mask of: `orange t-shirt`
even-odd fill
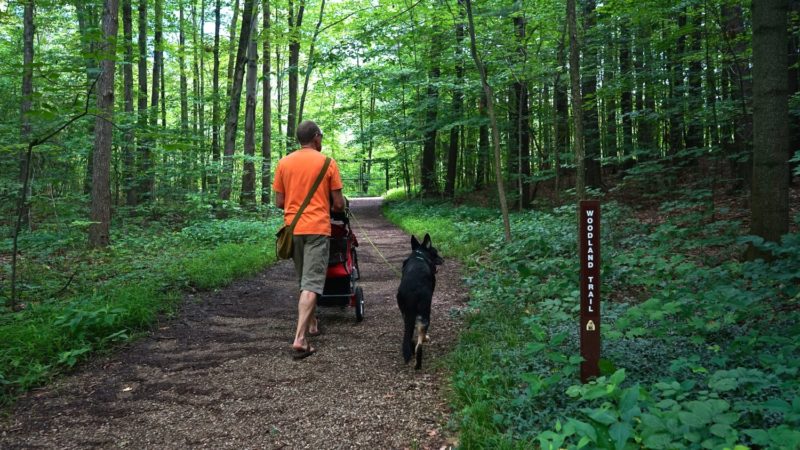
[[[273,186],[274,191],[285,194],[284,209],[284,221],[286,225],[290,225],[323,167],[326,156],[314,149],[306,148],[301,148],[282,158],[279,162],[275,175]],[[330,217],[330,191],[341,190],[343,186],[337,163],[332,159],[326,173],[318,188],[303,212],[295,227],[294,235],[309,235],[313,234],[329,236],[331,232]]]

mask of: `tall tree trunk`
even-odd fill
[[[281,61],[281,49],[282,45],[276,43],[275,48],[275,74],[276,99],[278,103],[278,112],[277,116],[278,122],[278,134],[282,133],[283,127],[283,61]],[[278,157],[283,159],[284,149],[285,149],[288,155],[288,149],[285,148],[288,139],[281,139],[278,148]],[[280,9],[277,4],[279,2],[275,2],[275,24],[280,20]]]
[[[204,37],[205,11],[205,0],[202,0],[199,24],[197,20],[196,5],[193,1],[191,11],[193,28],[192,32],[193,48],[193,108],[192,106],[194,139],[199,149],[199,153],[195,150],[190,152],[191,161],[190,162],[189,189],[194,191],[196,187],[196,171],[195,167],[199,155],[201,167],[201,189],[204,193],[207,189],[206,159],[205,142],[205,126],[204,95],[203,91],[204,87],[203,75],[205,68],[204,64],[205,44]],[[197,33],[200,28],[200,38],[198,42]]]
[[[652,92],[649,92],[653,70],[648,54],[651,37],[649,30],[640,29],[637,35],[636,44],[635,78],[636,94],[636,128],[637,132],[636,149],[637,158],[640,161],[652,158],[656,141]]]
[[[275,49],[276,92],[277,110],[277,128],[280,134],[283,129],[282,119],[283,115],[282,109],[283,101],[283,64],[281,56],[281,51],[282,45],[278,45],[274,45]],[[280,139],[280,144],[278,148],[279,157],[284,156],[284,147],[289,140],[287,139]],[[275,23],[278,23],[280,16],[280,9],[276,1],[275,12]],[[288,154],[288,147],[285,152]]]
[[[215,29],[213,55],[214,59],[213,65],[212,86],[212,95],[213,99],[212,108],[212,159],[214,168],[209,181],[210,186],[216,187],[218,178],[217,173],[217,168],[220,158],[220,96],[219,83],[220,61],[220,38],[221,12],[221,0],[216,0],[215,11]]]
[[[236,50],[235,43],[239,12],[239,8],[240,0],[233,0],[233,15],[231,25],[229,31],[230,35],[229,40],[226,85],[226,97],[230,97],[231,93],[233,78],[235,52]]]
[[[33,88],[34,39],[35,35],[35,0],[26,0],[24,6],[23,31],[23,65],[20,116],[21,121],[20,134],[20,142],[27,142],[31,141],[32,129],[29,114],[32,108]],[[19,179],[21,184],[25,184],[25,180],[29,178],[29,171],[33,162],[28,160],[27,152],[21,151],[19,155],[20,169]],[[29,223],[29,205],[23,201],[21,215],[24,224]],[[24,194],[29,198],[30,192]]]
[[[788,160],[789,156],[788,62],[787,50],[788,46],[787,23],[788,0],[760,0],[752,3],[753,36],[752,40],[753,58],[753,125],[754,139],[752,192],[750,197],[751,217],[750,233],[772,242],[779,242],[782,235],[788,232],[789,218]],[[752,246],[748,254],[751,258],[766,256]]]
[[[468,30],[470,38],[470,47],[473,60],[480,75],[483,89],[487,100],[487,110],[492,127],[492,137],[494,150],[495,170],[498,193],[504,225],[504,235],[506,243],[510,243],[512,238],[511,234],[509,214],[502,174],[499,130],[493,104],[494,100],[494,95],[491,87],[488,82],[488,79],[485,68],[477,52],[475,32],[472,9],[471,0],[465,0],[468,20]]]
[[[684,29],[687,22],[686,14],[682,11],[678,16],[677,21],[678,31],[679,35],[676,43],[676,47],[671,65],[673,68],[672,80],[670,92],[670,104],[671,108],[669,124],[669,153],[674,154],[683,149],[684,135],[685,108],[684,104],[685,92],[685,78],[682,60],[686,51],[686,39]]]
[[[294,14],[294,0],[289,0],[289,50],[288,85],[287,130],[286,140],[287,146],[287,153],[294,147],[295,139],[297,104],[298,78],[299,52],[300,50],[300,33],[305,5],[305,0],[300,0],[296,18]]]
[[[179,47],[178,51],[179,69],[179,75],[180,79],[179,83],[180,95],[180,114],[181,132],[184,137],[188,134],[189,121],[188,118],[188,84],[185,65],[185,53],[184,10],[184,0],[179,0]]]
[[[123,0],[122,3],[125,62],[123,66],[124,101],[124,110],[130,121],[133,117],[134,108],[133,99],[133,59],[132,18],[132,7],[131,0]],[[136,171],[135,163],[134,140],[133,128],[131,127],[126,130],[123,145],[124,179],[125,204],[129,206],[136,206],[137,200],[135,181]]]
[[[178,51],[179,71],[180,121],[181,138],[187,140],[189,133],[188,83],[186,73],[185,51],[186,53],[185,35],[184,0],[179,0],[179,17],[178,21],[179,35],[179,46]],[[181,162],[180,171],[180,184],[184,189],[188,188],[190,172],[189,163],[190,159],[189,156],[190,150],[182,150],[180,158]]]
[[[138,9],[138,90],[137,94],[138,100],[137,110],[138,116],[138,129],[140,133],[146,133],[148,118],[147,46],[147,0],[139,0]],[[137,189],[139,201],[146,201],[151,198],[154,187],[154,178],[152,156],[149,141],[140,134],[137,138],[138,152],[138,174],[139,184]]]
[[[483,188],[486,182],[486,168],[488,163],[489,149],[489,130],[488,117],[486,112],[487,104],[485,93],[481,92],[479,102],[479,113],[484,120],[480,123],[479,130],[478,153],[478,158],[476,170],[475,189],[479,190]]]
[[[554,88],[554,135],[555,149],[554,154],[555,184],[554,191],[557,202],[560,196],[561,180],[561,154],[567,151],[570,147],[569,120],[568,103],[567,90],[565,84],[561,82],[562,68],[566,66],[566,56],[565,54],[567,45],[566,36],[567,28],[565,24],[563,33],[558,45],[557,56],[557,62],[558,68],[555,75],[553,84]]]
[[[624,22],[620,34],[620,51],[619,55],[620,63],[620,70],[621,88],[620,103],[622,118],[622,154],[625,159],[629,158],[633,151],[633,124],[632,120],[633,110],[633,75],[631,57],[631,31],[624,28],[630,25]]]
[[[579,60],[580,44],[578,40],[575,0],[567,0],[567,22],[570,38],[569,57],[573,121],[574,133],[574,138],[573,142],[576,166],[576,192],[579,199],[585,199],[585,161],[583,127],[583,107],[582,98],[580,90],[580,64]]]
[[[530,203],[531,150],[530,146],[531,140],[528,82],[524,74],[521,79],[517,80],[514,84],[513,90],[516,101],[516,121],[514,125],[518,148],[516,153],[518,174],[519,204],[520,209],[527,208]],[[527,52],[525,48],[526,34],[526,20],[518,15],[514,20],[517,39],[517,51],[522,61],[527,61]]]
[[[255,114],[257,98],[257,80],[258,72],[257,60],[258,56],[257,49],[257,41],[258,33],[256,32],[257,14],[254,6],[254,11],[252,15],[251,34],[247,51],[246,98],[244,134],[244,152],[245,158],[243,164],[242,184],[240,202],[244,206],[251,208],[255,207]]]
[[[271,105],[271,79],[270,56],[271,33],[270,22],[270,9],[269,0],[263,0],[263,31],[264,35],[262,52],[263,56],[262,69],[262,88],[263,92],[262,99],[262,180],[261,203],[266,206],[270,203],[271,189],[271,118],[272,114]]]
[[[702,49],[701,35],[702,25],[702,18],[699,11],[694,11],[693,30],[691,37],[691,50],[692,58],[689,63],[688,72],[687,122],[686,127],[686,145],[688,149],[696,148],[700,148],[704,147],[703,125],[702,115],[704,110],[702,90],[702,65],[700,57]]]
[[[452,113],[455,120],[460,120],[463,113],[463,96],[464,66],[462,53],[462,49],[465,27],[463,20],[464,11],[463,4],[464,0],[458,0],[458,18],[455,25],[455,35],[456,39],[455,52],[455,77],[453,90],[452,107]],[[446,180],[444,193],[446,197],[453,198],[455,191],[459,144],[459,127],[453,126],[450,131],[450,135],[448,151]]]
[[[584,131],[585,147],[585,161],[586,187],[597,189],[601,188],[600,139],[600,132],[598,118],[597,86],[598,64],[598,52],[597,48],[591,40],[596,35],[594,30],[597,21],[596,14],[596,0],[583,0],[583,24],[585,48],[583,62],[582,85],[582,96],[584,103],[584,109],[585,127]]]
[[[81,47],[83,55],[86,77],[86,89],[95,84],[94,82],[98,75],[98,62],[95,56],[97,52],[96,45],[96,31],[100,25],[99,22],[98,12],[95,4],[81,0],[74,0],[79,27],[79,31],[81,38]],[[91,182],[93,171],[93,147],[89,147],[86,156],[87,167],[84,179],[84,194],[91,194]],[[95,135],[94,123],[90,121],[87,132],[88,135]]]
[[[163,69],[163,33],[162,29],[163,15],[163,9],[162,0],[155,0],[154,39],[154,55],[152,79],[151,104],[151,110],[150,123],[151,127],[155,129],[158,125],[159,103],[161,87],[160,88],[161,77],[161,72]]]
[[[705,58],[704,71],[705,86],[706,108],[711,110],[711,119],[706,121],[706,132],[708,136],[709,146],[715,147],[720,144],[719,125],[717,105],[717,79],[715,63],[715,58],[712,57],[712,45],[711,41],[713,32],[710,29],[713,25],[709,19],[717,13],[711,11],[707,1],[703,1],[703,8],[705,20],[703,20],[703,34]]]
[[[800,33],[796,24],[791,35],[789,37],[789,81],[788,90],[790,98],[799,98],[800,90]],[[800,111],[794,108],[790,113],[790,154],[800,151]],[[800,15],[800,0],[789,0],[789,7],[795,24]],[[791,165],[795,170],[800,166],[800,162],[796,162]]]
[[[95,141],[91,203],[91,217],[92,223],[89,228],[89,243],[94,247],[106,247],[109,243],[111,212],[110,166],[112,139],[112,127],[114,100],[114,83],[116,52],[116,37],[118,29],[118,0],[105,0],[102,25],[104,37],[100,49],[102,57],[100,78],[97,87],[97,105],[98,113],[95,124]]]
[[[440,74],[439,60],[441,51],[440,37],[432,33],[431,54],[432,63],[428,78],[427,95],[426,120],[426,128],[424,132],[424,141],[421,170],[421,188],[423,196],[432,196],[438,194],[438,187],[436,169],[436,150],[437,130],[438,100],[439,94],[438,89],[438,85]]]
[[[162,130],[166,130],[167,126],[166,111],[166,90],[166,80],[164,67],[164,63],[163,50],[160,63],[160,68],[159,72],[161,81],[160,84],[160,102],[161,120],[161,124]]]
[[[606,64],[603,75],[604,78],[603,83],[611,88],[609,93],[605,98],[605,138],[603,147],[605,152],[605,157],[617,156],[617,90],[614,86],[617,84],[615,72],[618,70],[617,51],[613,34],[609,38],[610,41],[606,48]]]
[[[315,30],[310,43],[307,65],[304,77],[304,82],[302,91],[300,101],[297,119],[297,124],[303,121],[303,114],[310,76],[314,65],[314,61],[315,43],[320,32],[320,28],[322,23],[325,5],[325,0],[321,0],[319,19],[315,27]]]
[[[741,37],[745,29],[742,9],[740,5],[724,6],[722,12],[725,22],[724,32],[730,59],[727,68],[727,74],[731,84],[729,93],[733,111],[732,116],[731,133],[726,144],[728,157],[730,161],[731,172],[740,180],[742,185],[748,186],[750,182],[752,169],[751,149],[749,145],[752,138],[753,126],[752,117],[748,103],[752,98],[752,84],[749,65],[746,60],[747,43]]]
[[[246,60],[246,51],[249,46],[251,25],[253,24],[253,15],[257,9],[253,7],[255,0],[245,0],[242,18],[242,23],[233,78],[229,107],[226,114],[224,143],[223,171],[220,192],[220,200],[230,200],[232,186],[233,168],[233,158],[235,151],[235,141],[238,124],[238,119],[241,100],[242,87]]]

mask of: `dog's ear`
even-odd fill
[[[411,240],[412,251],[418,249],[421,245],[417,239],[414,235],[412,235]]]
[[[423,240],[422,246],[428,249],[430,249],[432,245],[430,236],[427,232]]]

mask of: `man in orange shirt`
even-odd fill
[[[294,251],[293,258],[295,268],[300,280],[300,295],[298,309],[298,320],[296,332],[292,347],[301,356],[308,356],[316,351],[309,343],[306,334],[315,335],[319,333],[314,314],[318,295],[323,293],[329,257],[329,237],[331,233],[330,215],[331,203],[334,211],[339,212],[343,210],[345,205],[342,189],[341,177],[336,162],[332,159],[320,184],[303,212],[294,229],[293,240]],[[296,135],[301,148],[280,159],[273,184],[277,208],[284,209],[284,220],[286,225],[290,225],[296,214],[323,168],[326,156],[321,153],[323,133],[314,121],[304,121],[298,125]]]

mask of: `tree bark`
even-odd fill
[[[468,30],[470,38],[470,45],[472,57],[481,78],[482,85],[487,101],[487,109],[492,127],[492,137],[494,149],[495,170],[498,193],[504,225],[504,235],[506,243],[511,243],[511,234],[509,214],[502,175],[500,143],[499,138],[499,131],[493,105],[494,95],[491,87],[488,83],[488,79],[485,68],[477,52],[474,23],[473,18],[471,0],[465,0],[468,20]]]
[[[137,112],[138,116],[138,129],[140,133],[146,133],[148,118],[147,45],[147,0],[139,0],[138,9],[138,96]],[[152,157],[149,140],[140,135],[137,139],[138,151],[138,174],[139,184],[137,189],[138,197],[137,202],[149,200],[153,193],[155,181],[153,170]]]
[[[288,95],[286,149],[288,154],[295,145],[296,140],[294,136],[297,124],[296,120],[297,108],[298,74],[300,43],[300,33],[305,5],[305,0],[299,0],[300,2],[296,18],[294,15],[294,0],[289,0],[289,40]]]
[[[573,142],[576,166],[576,191],[578,199],[582,200],[586,198],[585,187],[585,161],[584,146],[583,123],[583,107],[582,96],[580,90],[580,63],[579,59],[580,43],[578,40],[575,0],[567,0],[567,22],[570,36],[569,57],[572,105],[574,136]]]
[[[753,130],[754,134],[752,191],[750,199],[751,215],[750,233],[772,242],[779,242],[782,235],[788,232],[789,220],[788,170],[789,148],[788,71],[787,0],[760,0],[752,3],[753,37]],[[748,252],[750,258],[767,256],[752,246]]]
[[[272,114],[271,103],[271,78],[270,55],[271,34],[270,21],[270,9],[269,0],[263,0],[263,31],[264,35],[262,52],[263,56],[262,69],[262,88],[263,92],[262,99],[262,177],[261,204],[266,205],[270,204],[271,188],[271,118]]]
[[[238,119],[241,100],[242,87],[246,60],[246,51],[249,46],[251,26],[253,22],[253,15],[256,10],[254,6],[255,0],[245,0],[240,33],[229,106],[226,116],[225,124],[223,170],[223,178],[220,190],[220,200],[230,200],[232,186],[233,168],[233,158],[235,151],[235,141],[238,124]]]
[[[116,37],[118,29],[118,0],[106,0],[103,15],[103,31],[104,37],[100,49],[103,56],[100,77],[97,87],[97,105],[98,113],[95,124],[95,142],[92,184],[91,209],[91,217],[92,223],[89,228],[89,244],[94,247],[106,247],[109,243],[111,212],[110,170],[114,97],[114,83],[116,52]]]
[[[258,69],[257,62],[258,55],[257,50],[257,34],[256,30],[257,14],[254,6],[254,11],[252,15],[251,34],[247,51],[246,100],[244,133],[244,152],[245,158],[243,164],[242,185],[240,203],[249,208],[255,207],[255,114],[257,98],[257,73]]]
[[[134,113],[133,94],[133,59],[132,18],[132,7],[131,0],[123,0],[122,4],[125,62],[123,69],[124,101],[124,109],[127,116],[132,118]],[[133,128],[131,127],[125,130],[125,136],[123,144],[124,181],[125,203],[128,206],[136,206],[137,202],[137,197],[135,181],[136,172],[135,161],[134,138]]]

